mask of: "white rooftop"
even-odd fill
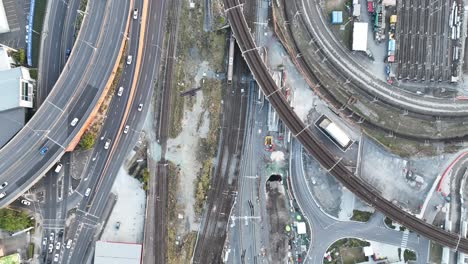
[[[10,30],[7,19],[5,9],[3,4],[3,0],[0,0],[0,33],[3,33],[10,32]]]
[[[141,264],[141,260],[142,244],[134,244],[114,242],[98,241],[97,240],[96,244],[94,260],[94,264]]]
[[[352,50],[357,51],[366,51],[367,49],[368,28],[368,23],[362,22],[356,22],[354,23],[353,32],[353,37]]]
[[[297,233],[300,234],[306,234],[306,226],[305,222],[297,222],[297,226],[296,224],[297,229]]]

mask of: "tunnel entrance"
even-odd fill
[[[281,175],[276,174],[272,174],[272,176],[271,174],[267,181],[270,182],[276,181],[281,182],[282,180],[282,179]]]

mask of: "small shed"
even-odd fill
[[[343,22],[343,18],[342,11],[332,11],[332,19],[331,23],[334,24],[342,24]]]
[[[297,226],[297,232],[299,235],[304,234],[308,233],[307,232],[306,230],[306,226],[305,222],[297,222],[296,228]]]

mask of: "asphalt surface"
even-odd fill
[[[7,205],[36,182],[51,168],[64,152],[69,143],[74,139],[84,122],[89,116],[101,95],[113,70],[119,51],[119,44],[122,40],[122,33],[125,29],[127,20],[123,18],[129,13],[128,1],[90,1],[88,15],[86,15],[75,47],[63,72],[46,100],[33,117],[19,133],[5,146],[0,151],[0,182],[9,182],[9,186],[5,189],[7,196],[0,201],[0,207]],[[74,127],[69,125],[74,118],[78,118],[80,122]],[[40,152],[41,147],[47,147],[48,151],[42,156]]]
[[[448,232],[434,226],[404,211],[403,209],[382,197],[378,191],[371,185],[357,177],[335,158],[328,150],[318,143],[314,136],[289,105],[286,99],[282,94],[277,92],[279,89],[270,75],[258,52],[247,24],[242,12],[242,5],[236,0],[233,1],[225,0],[225,9],[234,32],[239,46],[250,68],[263,91],[275,109],[278,115],[291,132],[314,158],[341,183],[365,202],[373,206],[379,211],[383,212],[389,217],[405,226],[411,230],[417,232],[438,243],[463,252],[468,252],[468,239],[462,238],[457,234]]]
[[[94,152],[85,172],[86,183],[80,184],[77,191],[82,194],[89,188],[91,189],[88,197],[84,196],[77,209],[76,217],[67,234],[67,238],[72,239],[72,247],[61,252],[61,263],[84,263],[89,257],[93,251],[94,242],[105,221],[102,216],[109,201],[109,194],[118,171],[124,159],[139,138],[150,100],[152,96],[154,83],[160,64],[160,47],[164,33],[164,25],[166,1],[150,1],[147,10],[148,16],[143,54],[137,54],[138,42],[140,31],[141,16],[143,8],[142,1],[136,1],[134,6],[140,9],[138,20],[132,20],[129,47],[130,52],[134,57],[134,62],[138,61],[136,56],[141,56],[142,60],[138,80],[134,80],[134,64],[125,68],[122,75],[121,83],[126,89],[121,97],[116,97],[112,100],[108,116],[104,124],[101,135],[113,141],[108,150],[104,150],[104,139],[96,144]],[[130,86],[125,86],[135,81],[137,85],[133,97],[129,98]],[[130,128],[127,134],[123,134],[121,129],[128,124]],[[142,112],[137,110],[139,104],[143,104]],[[118,197],[124,200],[125,197]]]
[[[297,141],[293,140],[291,147],[290,171],[293,193],[300,208],[304,215],[307,219],[311,230],[311,237],[310,246],[306,260],[310,263],[321,263],[324,255],[329,246],[339,239],[347,237],[351,237],[374,241],[401,247],[403,243],[403,232],[387,228],[384,223],[384,217],[381,213],[376,212],[367,223],[363,223],[350,221],[341,221],[331,217],[322,211],[314,199],[312,193],[309,188],[310,181],[304,173],[302,153],[302,147]],[[417,263],[427,263],[429,259],[429,240],[414,233],[409,233],[405,247],[416,251],[417,255]]]
[[[318,0],[313,1],[295,0],[294,3],[301,12],[296,18],[307,27],[312,40],[310,44],[316,45],[326,58],[326,63],[331,69],[336,70],[341,74],[336,74],[335,79],[340,80],[342,79],[347,80],[354,90],[361,93],[367,93],[377,98],[384,103],[416,113],[423,115],[450,116],[466,116],[468,113],[468,103],[445,98],[422,97],[386,83],[374,77],[349,55],[349,51],[338,41],[329,28],[327,20],[322,14],[320,5]]]

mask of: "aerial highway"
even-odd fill
[[[0,207],[5,206],[31,186],[54,165],[83,126],[98,102],[114,70],[120,51],[130,13],[128,1],[118,0],[120,1],[90,1],[74,50],[57,82],[49,95],[33,117],[19,133],[5,146],[0,151],[0,181],[9,183],[5,190],[7,196],[0,200]],[[77,119],[76,124],[72,125],[72,120]]]
[[[160,67],[161,53],[161,47],[164,35],[164,24],[167,1],[161,0],[146,1],[135,1],[135,7],[140,10],[139,18],[132,23],[129,38],[129,49],[134,56],[134,66],[127,66],[122,74],[121,85],[127,87],[121,97],[115,97],[111,104],[109,113],[102,130],[101,135],[112,142],[108,150],[104,149],[105,140],[98,142],[93,153],[93,157],[87,166],[85,174],[87,182],[80,186],[78,192],[83,194],[87,188],[91,188],[89,196],[84,196],[78,207],[76,220],[71,226],[65,237],[73,240],[71,248],[65,249],[61,255],[61,263],[82,263],[88,257],[95,239],[106,220],[102,219],[103,213],[109,201],[109,194],[116,176],[126,156],[140,138],[144,120],[151,101],[155,81]],[[126,134],[122,131],[127,124],[130,128]],[[147,13],[147,20],[142,20],[145,12]],[[140,104],[144,105],[142,111],[138,110]],[[141,43],[143,31],[144,33],[144,43]],[[125,197],[118,197],[118,199],[125,199]]]
[[[295,0],[288,3],[288,7],[294,5],[299,11],[300,15],[295,17],[305,24],[312,40],[311,45],[315,45],[326,57],[324,64],[329,65],[329,68],[338,71],[339,74],[331,73],[336,80],[346,80],[348,86],[351,86],[353,90],[376,97],[382,102],[397,108],[405,109],[411,112],[422,115],[447,116],[468,116],[468,104],[460,100],[455,100],[452,98],[445,98],[423,97],[391,85],[375,77],[351,57],[348,50],[338,41],[329,28],[323,15],[318,1]]]
[[[438,243],[466,253],[468,252],[468,239],[462,238],[457,234],[451,233],[434,226],[406,212],[391,202],[382,197],[374,187],[357,177],[335,158],[329,150],[322,146],[308,128],[289,105],[284,96],[279,90],[258,52],[258,48],[253,39],[242,11],[242,4],[237,0],[225,0],[225,10],[234,32],[239,46],[253,74],[266,96],[274,107],[280,118],[289,129],[293,136],[298,139],[307,151],[328,171],[347,188],[354,193],[365,202],[370,204],[389,217],[410,229]]]

